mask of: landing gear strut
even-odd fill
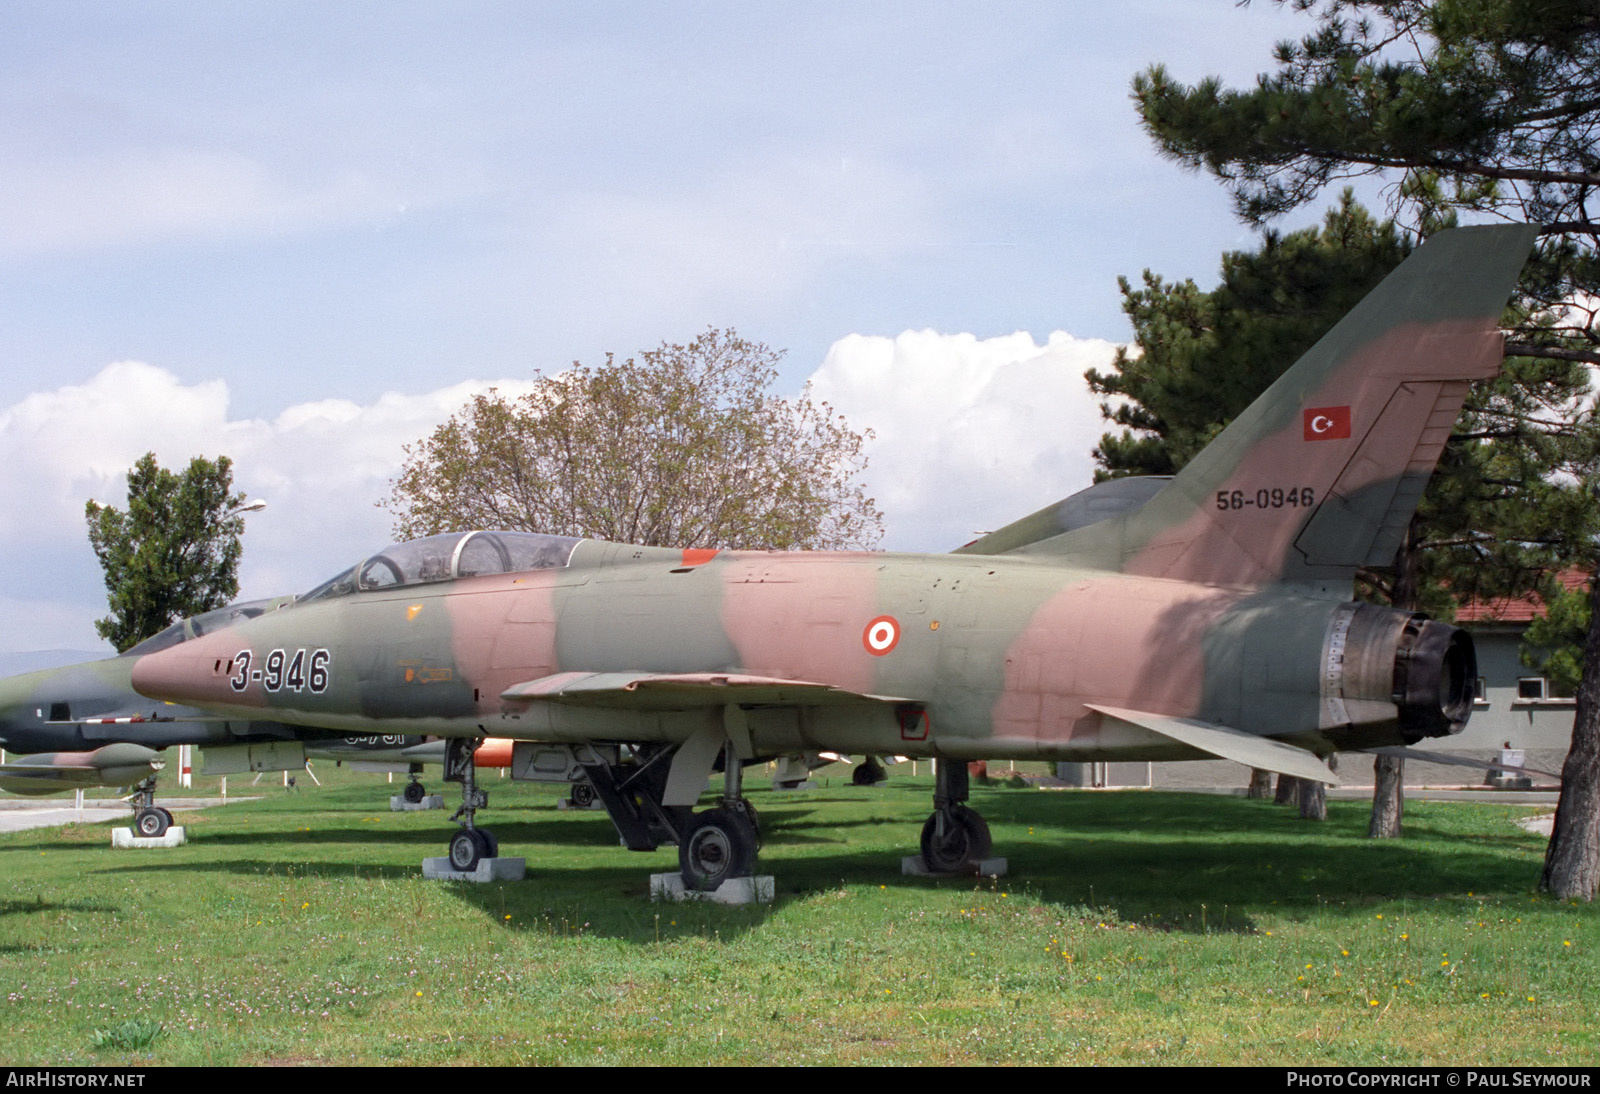
[[[685,887],[697,891],[713,892],[729,879],[751,875],[759,845],[758,817],[742,795],[742,766],[730,747],[725,746],[724,793],[718,807],[695,814],[679,844],[680,866]]]
[[[138,836],[144,838],[157,838],[164,836],[173,823],[173,816],[168,810],[154,805],[153,800],[156,783],[155,777],[151,776],[138,783],[134,789],[134,805],[133,828]]]
[[[987,824],[979,814],[964,804],[969,794],[968,771],[964,762],[941,758],[936,761],[935,810],[923,827],[920,844],[923,862],[930,873],[973,873],[992,850],[992,840]]]
[[[759,817],[742,795],[742,765],[737,752],[728,740],[702,739],[687,744],[638,746],[612,761],[597,746],[573,750],[596,797],[604,805],[625,846],[631,850],[653,850],[662,844],[675,844],[679,850],[680,871],[686,889],[713,892],[727,879],[751,876],[760,843]],[[718,755],[723,756],[724,790],[718,806],[695,814],[692,804],[712,772]]]
[[[654,851],[661,843],[678,844],[691,818],[691,808],[663,805],[663,798],[672,758],[676,749],[670,746],[650,745],[634,749],[633,762],[609,762],[599,749],[587,748],[581,750],[578,761],[584,769],[589,785],[605,807],[626,849],[638,851]]]
[[[444,779],[448,782],[459,782],[462,787],[462,805],[450,819],[462,821],[462,827],[450,840],[448,853],[451,869],[462,872],[473,872],[481,860],[498,857],[498,841],[490,830],[475,827],[475,810],[487,807],[487,793],[476,786],[474,754],[481,741],[465,738],[453,738],[446,741]],[[407,801],[413,786],[421,787],[418,782],[407,785]]]

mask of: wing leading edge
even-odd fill
[[[857,692],[823,683],[732,673],[564,672],[516,684],[501,692],[501,698],[510,701],[538,700],[614,709],[651,711],[717,708],[732,704],[750,706],[829,706],[868,702],[899,705],[912,700]]]

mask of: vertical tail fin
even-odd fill
[[[1210,584],[1254,585],[1286,580],[1349,580],[1357,567],[1389,564],[1459,412],[1470,381],[1497,374],[1504,350],[1498,322],[1536,234],[1532,225],[1463,228],[1437,234],[1409,257],[1141,509],[1123,516],[1018,549],[1108,569]]]

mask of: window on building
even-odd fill
[[[1518,679],[1518,698],[1522,700],[1535,701],[1547,699],[1547,682],[1545,678],[1541,677],[1524,677]]]

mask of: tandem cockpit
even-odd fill
[[[501,531],[475,531],[442,534],[390,545],[325,582],[298,599],[296,603],[335,598],[360,592],[442,582],[466,577],[562,568],[568,565],[579,538],[532,533]]]
[[[294,601],[291,595],[236,603],[180,620],[126,650],[122,656],[140,656],[166,649],[199,636],[228,627],[242,620],[252,619]]]
[[[470,531],[444,534],[393,544],[367,557],[300,597],[284,596],[241,602],[177,621],[126,651],[125,656],[150,654],[292,604],[347,595],[355,592],[439,582],[463,577],[562,568],[568,565],[579,538],[510,531]]]

